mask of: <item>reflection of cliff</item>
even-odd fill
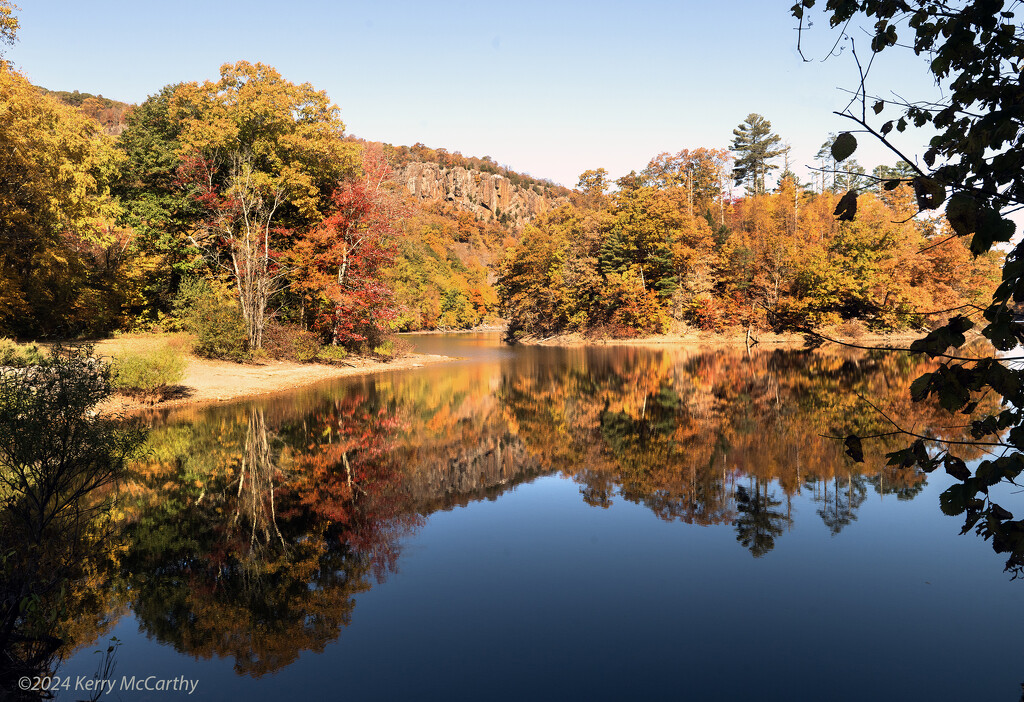
[[[442,509],[446,510],[483,499],[492,499],[519,483],[527,482],[552,469],[545,470],[538,459],[530,455],[519,438],[505,434],[482,437],[478,442],[467,445],[462,443],[425,445],[418,447],[411,459],[407,488],[413,501],[421,512],[427,513]]]
[[[231,657],[239,673],[256,676],[279,670],[307,650],[319,651],[340,636],[356,610],[356,596],[400,566],[402,545],[430,513],[486,499],[542,475],[559,472],[577,482],[584,502],[603,509],[619,499],[642,505],[663,520],[734,528],[737,542],[757,557],[769,553],[792,523],[791,498],[802,491],[818,503],[817,518],[835,534],[853,524],[869,490],[909,500],[921,489],[925,476],[912,469],[889,465],[883,453],[901,445],[899,438],[867,446],[865,465],[852,466],[839,443],[821,435],[874,434],[888,428],[858,393],[919,428],[958,424],[928,406],[910,403],[904,388],[928,363],[891,356],[774,351],[747,356],[729,351],[589,348],[518,354],[509,361],[371,378],[254,405],[217,407],[153,429],[146,457],[120,492],[117,527],[124,547],[112,567],[120,570],[94,590],[123,592],[145,632],[195,657]]]

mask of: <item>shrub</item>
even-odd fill
[[[860,320],[847,320],[837,326],[835,330],[838,335],[847,339],[857,340],[865,336],[868,330]]]
[[[395,357],[395,351],[393,342],[391,340],[387,340],[373,348],[373,354],[377,356],[389,359]]]
[[[391,335],[373,348],[373,354],[383,359],[389,360],[395,358],[411,353],[413,346],[406,339]]]
[[[206,279],[189,278],[182,281],[173,304],[175,315],[183,328],[196,336],[193,352],[200,356],[244,362],[250,360],[247,326],[229,290]]]
[[[43,362],[44,358],[42,351],[35,344],[21,345],[9,339],[0,338],[0,367],[16,367],[21,368],[38,365]]]
[[[90,349],[72,351],[56,348],[34,368],[0,370],[0,503],[0,531],[4,536],[4,544],[17,544],[17,549],[5,549],[0,560],[0,640],[5,664],[0,667],[0,690],[12,689],[5,684],[12,674],[21,675],[32,671],[39,661],[45,661],[63,642],[53,635],[54,614],[68,605],[68,580],[89,575],[82,572],[87,535],[97,529],[95,518],[106,506],[103,488],[117,480],[145,437],[139,423],[129,424],[95,413],[96,405],[110,395],[110,368],[89,355]]]
[[[296,325],[278,323],[271,320],[263,331],[263,349],[269,357],[281,360],[289,360],[301,363],[314,361],[321,349],[321,345],[316,334],[302,329]]]
[[[187,360],[181,352],[167,345],[153,351],[135,354],[122,354],[115,357],[111,365],[111,385],[117,391],[129,394],[150,395],[163,395],[169,387],[177,383],[183,378]]]
[[[194,354],[206,357],[243,362],[250,360],[247,325],[236,305],[215,300],[207,300],[199,303],[193,308],[190,317],[190,331],[196,335]]]
[[[329,364],[337,364],[343,362],[348,354],[347,350],[342,346],[326,345],[320,349],[316,357],[317,361]]]

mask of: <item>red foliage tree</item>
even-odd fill
[[[391,289],[381,280],[381,270],[393,260],[395,248],[393,223],[402,210],[399,201],[389,186],[390,169],[379,145],[369,143],[363,152],[362,177],[341,184],[333,195],[330,213],[323,221],[298,240],[292,250],[296,279],[295,286],[313,314],[313,327],[333,343],[349,346],[375,340],[395,316]]]

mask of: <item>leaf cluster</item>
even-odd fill
[[[1001,282],[980,314],[986,324],[980,330],[997,351],[976,357],[961,352],[974,321],[958,315],[911,346],[912,350],[945,359],[939,369],[916,380],[911,389],[917,401],[934,395],[946,409],[971,414],[979,396],[994,395],[1003,409],[972,420],[973,439],[992,448],[996,456],[977,465],[973,472],[954,454],[958,447],[950,444],[930,452],[921,448],[928,437],[918,437],[911,450],[894,454],[892,459],[932,470],[941,462],[958,483],[943,494],[942,508],[949,514],[967,514],[964,531],[974,528],[986,538],[992,538],[997,552],[1011,552],[1007,567],[1019,573],[1024,560],[1021,522],[1013,522],[1011,513],[992,501],[989,488],[1003,481],[1014,482],[1024,464],[1024,432],[1020,432],[1024,370],[1005,356],[1024,340],[1024,329],[1017,319],[1024,299],[1024,243],[1014,242],[1015,224],[1007,215],[1024,206],[1024,94],[1020,79],[1024,50],[1024,29],[1015,14],[1016,2],[1008,6],[1000,0],[829,0],[824,11],[834,28],[860,19],[871,23],[871,51],[910,50],[927,62],[931,74],[945,90],[942,101],[896,103],[902,113],[874,128],[868,118],[867,72],[862,70],[862,82],[856,93],[861,110],[844,114],[896,152],[887,135],[929,125],[934,131],[912,176],[885,181],[884,188],[894,190],[903,182],[911,183],[919,211],[944,209],[954,235],[971,238],[970,250],[977,256],[1008,243]],[[803,27],[815,0],[801,0],[790,9]],[[874,97],[873,114],[878,115],[893,105]],[[841,216],[855,208],[856,193],[851,193]],[[842,153],[856,145],[852,137],[843,137]]]

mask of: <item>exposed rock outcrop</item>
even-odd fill
[[[565,198],[548,198],[532,189],[515,185],[503,176],[459,167],[446,168],[431,162],[413,162],[395,171],[392,178],[411,195],[424,200],[443,200],[451,202],[461,209],[472,212],[478,219],[486,221],[495,220],[516,227],[520,227],[542,213],[563,203]]]

